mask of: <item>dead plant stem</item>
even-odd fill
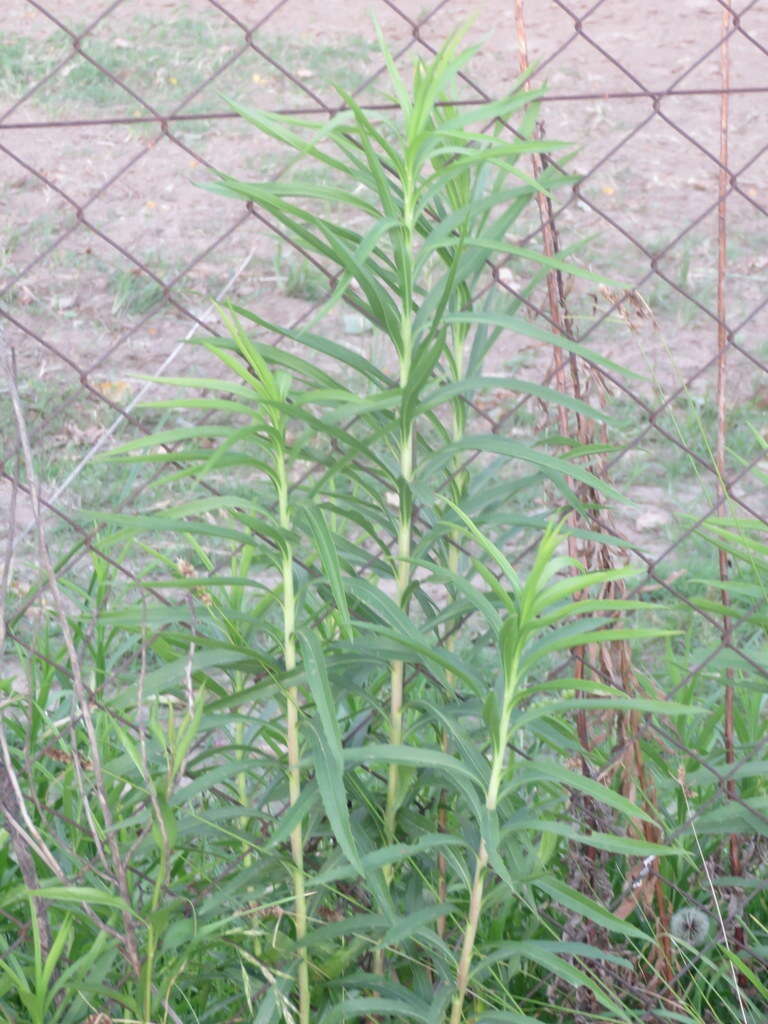
[[[549,316],[555,333],[571,339],[572,335],[561,272],[549,269],[546,276]],[[559,246],[553,215],[552,203],[543,190],[537,190],[536,197],[542,231],[543,248],[546,256],[552,258],[558,256]],[[520,72],[525,75],[529,69],[524,0],[515,0],[515,21]],[[553,348],[553,376],[556,388],[563,394],[567,394],[566,359],[563,349],[556,345]],[[585,752],[591,748],[586,711],[582,709],[576,713],[577,732],[581,746]],[[558,426],[562,437],[569,437],[572,433],[566,407],[559,403],[557,408]],[[574,675],[580,679],[584,669],[584,650],[576,647],[572,652],[574,659]],[[537,153],[531,153],[533,177],[540,180],[544,167],[543,157]],[[568,534],[567,545],[569,556],[575,559],[578,555],[576,538]],[[578,371],[575,357],[571,354],[570,359],[574,393],[578,388]],[[539,138],[543,136],[543,128],[538,124],[534,134]],[[531,85],[529,78],[523,87],[530,91]],[[573,479],[567,478],[568,487],[573,487]]]

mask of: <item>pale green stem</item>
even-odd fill
[[[397,542],[396,598],[399,606],[407,611],[407,594],[411,572],[409,562],[411,551],[412,528],[410,512],[411,497],[410,492],[414,471],[413,456],[414,436],[412,426],[401,439],[399,457],[401,482],[400,491],[400,517]],[[412,265],[402,267],[406,279],[403,283],[403,305],[401,317],[400,384],[404,390],[407,386],[411,369],[413,344],[411,298],[414,290],[411,277]],[[394,659],[390,668],[390,718],[389,739],[391,744],[398,745],[402,742],[403,728],[403,702],[404,663],[401,659]],[[387,794],[384,821],[385,842],[389,845],[394,842],[398,801],[399,773],[398,764],[389,764]],[[413,197],[411,185],[407,181],[404,185],[404,216],[403,225],[406,259],[410,259],[413,242]],[[374,952],[373,971],[381,976],[384,972],[384,951],[379,949]],[[387,886],[392,882],[393,867],[389,864],[383,871]]]
[[[310,1024],[310,998],[308,952],[303,940],[307,931],[307,915],[304,870],[302,825],[298,823],[291,833],[292,873],[294,900],[294,917],[296,940],[301,942],[298,967],[299,1017],[300,1024]],[[291,673],[296,667],[295,608],[292,547],[286,542],[282,560],[283,607],[283,650],[286,672]],[[298,720],[299,704],[298,687],[288,687],[286,702],[286,732],[290,805],[294,806],[300,798],[301,790],[299,728]],[[277,464],[279,520],[281,529],[288,531],[292,526],[288,504],[288,497],[284,458],[281,451]]]
[[[457,528],[450,532],[448,550],[447,567],[451,576],[457,575],[459,566],[459,543],[462,535]],[[443,853],[438,853],[438,900],[441,904],[447,901],[447,862]],[[455,400],[452,404],[452,435],[454,441],[460,441],[463,433],[464,418],[461,403]],[[458,335],[454,341],[453,366],[454,377],[457,381],[461,377],[463,365],[463,335]],[[442,833],[447,830],[446,791],[440,793],[440,804],[438,812],[438,828]],[[463,489],[457,478],[461,465],[460,456],[456,456],[452,461],[452,481],[456,487],[455,500],[460,499],[460,493]],[[445,642],[445,648],[451,654],[455,647],[456,635],[451,631]],[[442,938],[445,932],[446,924],[446,916],[441,916],[437,922],[437,933]],[[443,730],[441,737],[441,751],[448,752],[449,738],[447,730]],[[455,685],[455,678],[453,672],[446,672],[446,683],[452,693]]]
[[[460,1024],[470,975],[476,937],[482,905],[485,873],[488,863],[488,853],[484,839],[481,838],[470,897],[469,913],[457,970],[456,983],[457,990],[451,1005],[450,1024]],[[512,709],[512,698],[515,692],[517,680],[516,665],[506,684],[504,705],[499,726],[499,733],[495,744],[485,805],[489,813],[495,813],[504,770]]]
[[[411,526],[410,516],[403,509],[405,495],[401,494],[401,517],[399,526],[397,551],[398,563],[396,581],[396,597],[399,605],[404,608],[407,603],[406,594],[410,581]],[[390,682],[390,743],[397,745],[401,744],[403,731],[403,694],[404,664],[402,660],[396,660],[391,663]],[[398,765],[392,763],[389,767],[387,801],[385,815],[385,835],[387,844],[394,842],[398,783]],[[410,488],[413,475],[412,455],[413,435],[410,431],[404,442],[400,460],[401,474],[405,488]]]
[[[234,730],[235,742],[238,752],[237,759],[245,765],[245,726],[243,722],[236,722]],[[241,806],[245,809],[248,801],[248,783],[247,772],[245,768],[237,774],[236,783],[238,795]],[[251,855],[249,842],[244,839],[243,843],[244,859],[243,863],[246,868],[251,866]],[[239,692],[243,687],[242,673],[235,673],[235,687]],[[246,835],[249,822],[247,816],[243,816],[240,820],[240,827],[244,835]]]
[[[488,855],[484,840],[481,840],[477,858],[473,883],[470,899],[470,908],[457,971],[457,991],[452,1002],[450,1020],[450,1024],[460,1024],[466,992],[468,986],[475,941],[482,905],[484,879],[488,861]]]
[[[486,806],[488,810],[495,811],[498,801],[498,795],[504,771],[506,751],[509,739],[511,711],[510,700],[512,691],[505,694],[505,704],[502,711],[498,737],[491,766],[491,771],[486,798]]]
[[[438,901],[444,904],[447,900],[447,862],[445,856],[442,852],[438,854]],[[453,530],[450,536],[451,541],[448,552],[448,570],[453,576],[458,572],[459,558],[459,550],[457,544],[460,538],[459,530]],[[440,796],[440,804],[438,812],[438,829],[442,832],[447,831],[446,791],[442,790]],[[456,638],[455,633],[451,633],[445,640],[445,649],[450,653],[454,652]],[[437,922],[437,931],[440,938],[444,936],[446,925],[446,916],[441,916]],[[441,750],[447,753],[449,746],[449,739],[448,732],[444,729],[441,736]],[[455,677],[453,673],[448,671],[446,675],[446,684],[452,693],[455,686]]]
[[[407,611],[407,592],[410,582],[411,570],[409,565],[412,528],[410,511],[411,501],[410,493],[414,469],[414,433],[411,425],[402,438],[399,455],[401,483],[400,492],[400,518],[397,543],[396,599],[402,609]],[[407,264],[402,267],[404,276],[400,332],[400,387],[407,389],[412,363],[413,345],[411,297],[413,293],[412,264]],[[402,660],[393,660],[390,671],[390,743],[397,746],[402,742],[403,724],[403,692],[404,664]],[[392,844],[395,835],[399,772],[398,764],[389,764],[388,783],[384,825],[386,844]],[[413,243],[413,189],[407,180],[404,184],[403,224],[405,260],[410,260]],[[389,881],[391,870],[384,873]]]

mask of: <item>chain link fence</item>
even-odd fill
[[[331,83],[339,82],[364,106],[385,109],[390,105],[370,15],[375,15],[399,65],[433,53],[452,30],[474,14],[470,37],[481,43],[459,101],[470,104],[498,97],[512,86],[528,53],[535,83],[548,83],[539,131],[576,144],[574,187],[547,207],[521,243],[569,253],[594,270],[628,281],[622,292],[561,279],[524,298],[510,266],[495,267],[493,284],[523,298],[529,316],[638,374],[634,379],[584,363],[577,378],[526,339],[507,337],[492,358],[503,367],[604,401],[613,418],[612,448],[600,467],[631,500],[609,523],[648,569],[638,591],[657,591],[690,610],[702,633],[669,690],[681,691],[704,674],[765,685],[763,642],[746,643],[714,601],[705,607],[688,585],[705,557],[703,536],[722,540],[724,518],[748,520],[753,556],[758,559],[768,516],[765,459],[768,398],[768,1],[691,0],[653,7],[620,0],[527,0],[524,10],[508,2],[371,3],[370,9],[328,0],[197,0],[182,4],[128,0],[49,4],[12,0],[5,19],[0,80],[3,228],[0,299],[3,344],[24,410],[40,494],[31,486],[11,408],[11,380],[0,388],[0,510],[5,548],[2,591],[7,640],[33,652],[49,584],[35,557],[34,525],[44,522],[59,579],[75,581],[93,553],[133,583],[138,572],[84,524],[79,509],[99,505],[112,511],[139,509],[152,475],[119,476],[96,457],[117,440],[150,429],[138,406],[148,397],[167,393],[161,378],[202,370],[205,356],[189,339],[218,332],[213,299],[232,298],[279,323],[302,324],[322,305],[334,283],[253,207],[238,209],[201,188],[214,168],[242,178],[277,178],[290,169],[275,143],[255,135],[223,100],[322,119],[341,109]],[[747,744],[728,734],[728,771],[699,764],[751,818],[756,838],[767,835],[768,802],[740,796],[733,784],[745,764],[764,756],[765,741]],[[761,856],[761,840],[749,838],[731,852],[730,865],[701,865],[721,875],[733,919],[765,891],[739,888],[738,876]],[[510,432],[531,411],[505,393],[495,393],[473,407],[493,431]],[[721,553],[719,569],[725,603],[748,546]],[[659,749],[696,759],[673,732],[652,726]],[[339,334],[356,332],[355,317],[341,309],[333,312]]]

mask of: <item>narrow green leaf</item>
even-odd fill
[[[362,874],[363,868],[352,831],[344,782],[344,756],[341,735],[336,714],[336,707],[319,641],[313,632],[306,631],[298,634],[303,663],[319,720],[319,728],[314,729],[318,739],[315,762],[316,778],[325,809],[337,840],[352,865]]]
[[[377,1014],[383,1014],[393,1016],[395,1020],[406,1019],[419,1021],[423,1024],[431,1024],[429,1011],[429,1007],[419,1008],[401,1000],[378,997],[357,997],[343,1000],[332,1009],[328,1014],[323,1016],[322,1024],[334,1024],[338,1021],[353,1020],[362,1020],[370,1018]]]
[[[583,942],[554,941],[546,940],[527,940],[525,941],[506,941],[485,953],[472,974],[474,980],[478,980],[487,974],[495,964],[514,957],[533,958],[538,954],[558,955],[603,961],[628,969],[632,968],[631,962],[625,957],[605,951]]]
[[[450,903],[433,904],[415,911],[397,920],[387,931],[379,942],[379,946],[390,946],[395,947],[413,937],[428,924],[443,916],[447,916],[456,910],[455,904]]]
[[[532,883],[536,888],[550,896],[555,902],[609,930],[622,934],[645,943],[651,941],[652,937],[606,910],[602,906],[553,876],[543,878],[534,879]]]
[[[423,469],[428,472],[448,462],[452,456],[470,451],[481,451],[502,455],[509,459],[517,460],[531,464],[563,478],[570,477],[588,485],[599,493],[618,501],[624,500],[616,489],[571,460],[578,454],[578,449],[568,458],[550,455],[536,449],[532,445],[491,434],[483,435],[466,434],[462,439],[443,446],[439,452],[426,460]]]
[[[309,526],[323,568],[330,585],[339,619],[342,632],[349,639],[352,635],[352,628],[341,566],[338,554],[338,548],[328,527],[321,509],[306,505],[300,509]]]
[[[599,802],[612,807],[631,819],[641,819],[657,825],[653,818],[626,798],[608,787],[581,774],[565,768],[553,761],[540,760],[536,762],[522,763],[517,766],[511,784],[515,789],[533,782],[551,781],[587,794]]]
[[[443,771],[449,773],[457,773],[477,784],[482,784],[474,772],[456,758],[437,750],[399,745],[377,744],[368,744],[359,748],[345,748],[344,759],[347,764],[365,764],[378,761]]]
[[[501,313],[486,311],[472,311],[474,312],[448,314],[445,319],[450,322],[473,324],[485,324],[502,328],[524,336],[531,337],[579,356],[590,362],[608,369],[622,377],[644,379],[643,375],[634,372],[602,356],[597,352],[577,342],[572,342],[564,336],[550,332],[523,318]]]
[[[104,906],[119,910],[134,915],[133,910],[121,897],[97,888],[88,886],[73,886],[52,885],[39,889],[26,889],[27,895],[69,903],[85,903],[89,905]]]

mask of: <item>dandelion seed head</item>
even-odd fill
[[[710,927],[710,919],[706,913],[694,907],[683,907],[674,913],[670,922],[670,932],[676,938],[687,942],[694,946],[700,946],[708,936]]]

